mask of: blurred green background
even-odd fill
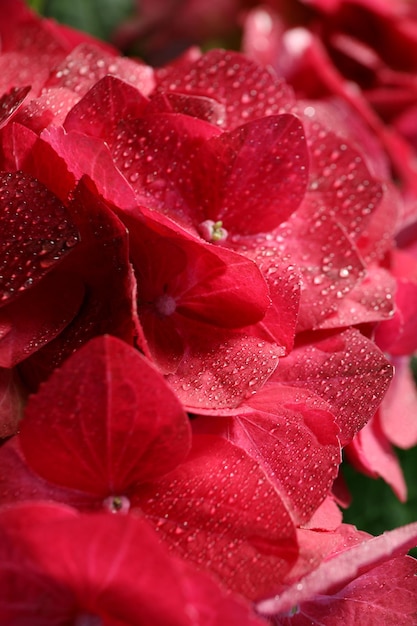
[[[401,450],[397,451],[406,479],[409,497],[406,503],[400,503],[386,483],[381,480],[374,480],[359,473],[346,463],[344,466],[344,476],[353,498],[351,506],[344,512],[344,521],[355,525],[360,529],[375,535],[404,524],[417,520],[417,448],[406,451]],[[137,3],[132,0],[28,0],[28,4],[39,13],[88,32],[94,36],[108,41],[118,24],[134,14]],[[417,558],[417,547],[413,552]]]
[[[132,0],[28,0],[26,3],[39,13],[45,16],[54,18],[58,21],[69,25],[75,28],[88,32],[96,37],[108,40],[117,25],[134,13],[136,3]]]

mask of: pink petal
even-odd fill
[[[390,320],[394,312],[394,299],[393,294],[395,293],[396,283],[391,273],[381,267],[375,266],[367,266],[365,276],[348,292],[346,296],[339,301],[339,307],[329,317],[325,319],[319,324],[320,328],[334,328],[352,325],[362,324],[382,320]]]
[[[32,396],[28,404],[19,437],[23,452],[29,465],[43,477],[56,484],[102,496],[122,493],[133,484],[167,472],[178,464],[187,454],[189,443],[189,429],[187,420],[180,404],[155,369],[134,349],[117,339],[107,336],[93,340],[70,357],[59,370],[55,371],[37,394]]]
[[[400,464],[390,443],[384,434],[380,425],[379,414],[377,413],[359,432],[346,449],[347,457],[353,465],[366,474],[374,478],[381,477],[389,484],[400,501],[405,502],[407,498],[407,488]]]
[[[384,563],[391,560],[417,545],[417,522],[385,533],[380,536],[364,541],[358,545],[344,551],[323,562],[319,567],[278,596],[260,602],[257,608],[263,615],[271,615],[288,611],[293,607],[309,601],[314,601],[317,596],[337,593],[339,588],[356,579],[359,583],[361,575],[376,576],[380,577],[374,568],[382,567],[384,573]],[[401,576],[407,589],[409,575],[405,577]],[[382,582],[387,580],[383,573]],[[416,607],[415,600],[416,596],[414,591],[414,607]],[[357,594],[360,589],[355,585]],[[380,590],[384,596],[383,586]]]
[[[385,435],[392,444],[401,448],[407,449],[417,444],[417,391],[411,366],[411,363],[408,357],[397,357],[391,360],[395,368],[395,373],[393,379],[383,400],[380,407],[380,421],[381,427]]]
[[[15,121],[33,130],[34,132],[39,133],[45,128],[51,125],[57,126],[62,124],[68,111],[79,101],[79,96],[70,90],[62,88],[54,88],[44,89],[38,98],[33,99],[19,109]]]
[[[398,277],[396,282],[395,299],[395,314],[392,318],[381,323],[377,329],[376,340],[382,349],[387,351],[396,356],[411,354],[417,350],[417,284],[415,280],[409,280],[405,278]]]
[[[154,86],[153,72],[151,68],[129,59],[113,55],[94,44],[88,43],[82,43],[73,50],[61,63],[56,66],[46,82],[44,87],[64,87],[71,90],[80,95],[84,95],[91,87],[95,83],[108,74],[113,75],[132,84],[146,96]]]
[[[405,556],[393,559],[360,576],[333,595],[323,594],[315,600],[304,602],[291,618],[277,618],[276,624],[280,626],[336,626],[350,624],[412,624],[415,618],[417,606],[417,598],[416,565],[414,559]]]

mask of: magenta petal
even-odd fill
[[[207,569],[217,575],[227,587],[252,598],[259,598],[278,583],[297,558],[297,546],[295,528],[283,503],[267,480],[258,464],[243,451],[220,437],[195,435],[192,450],[188,458],[173,472],[137,490],[135,502],[145,513],[163,538],[172,546],[173,550],[188,560],[196,563],[200,569]]]
[[[123,494],[132,484],[165,473],[174,467],[186,456],[189,445],[189,425],[181,406],[160,375],[138,352],[118,339],[107,336],[92,340],[67,360],[29,401],[19,437],[24,455],[29,465],[44,478],[56,484],[102,496]]]

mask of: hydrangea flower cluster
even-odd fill
[[[0,211],[1,218],[0,403],[0,623],[8,624],[99,626],[239,626],[377,623],[413,623],[417,610],[416,562],[405,553],[417,544],[417,522],[374,538],[343,522],[340,507],[346,504],[339,473],[343,450],[368,472],[381,473],[404,498],[404,485],[388,442],[407,428],[394,428],[395,408],[401,394],[390,360],[409,353],[415,311],[409,286],[407,253],[394,248],[404,201],[378,151],[363,151],[358,138],[361,122],[333,105],[302,100],[279,74],[243,54],[217,49],[204,53],[194,48],[159,69],[120,55],[115,48],[31,13],[21,0],[0,1]]]

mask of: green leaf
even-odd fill
[[[343,521],[355,525],[360,529],[376,535],[399,526],[407,524],[417,520],[417,484],[416,480],[417,454],[417,447],[407,450],[396,450],[404,473],[408,489],[408,501],[402,504],[393,493],[388,485],[382,479],[374,480],[359,473],[347,463],[343,463],[343,472],[353,499],[349,508],[344,512]],[[417,558],[417,548],[409,552]]]
[[[29,0],[29,5],[36,10],[45,16],[55,18],[58,22],[66,24],[78,29],[89,33],[98,38],[109,40],[116,27],[129,16],[133,14],[134,6],[133,0]]]

